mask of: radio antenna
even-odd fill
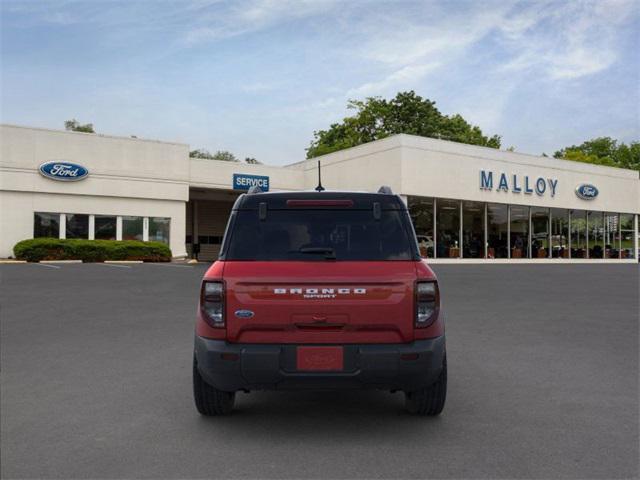
[[[315,189],[316,191],[321,192],[325,190],[326,189],[322,186],[321,179],[321,168],[320,161],[319,159],[317,163],[318,169],[318,185]]]

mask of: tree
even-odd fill
[[[68,120],[64,122],[66,131],[71,131],[89,133],[95,133],[94,129],[93,124],[90,123],[82,125],[75,119],[71,119],[73,120]]]
[[[190,157],[195,158],[215,160],[229,161],[234,162],[238,162],[238,160],[231,152],[225,151],[218,151],[214,154],[211,154],[208,150],[204,149],[198,149],[190,151]]]
[[[632,169],[640,171],[640,141],[633,141],[628,145],[608,137],[599,137],[584,142],[580,145],[573,145],[562,149],[554,153],[554,158],[561,158],[574,161],[623,168]]]
[[[395,98],[388,100],[378,97],[369,97],[364,100],[349,100],[347,107],[356,111],[355,115],[344,118],[341,123],[334,123],[326,130],[314,131],[314,137],[307,151],[307,158],[311,158],[401,133],[410,134],[496,148],[500,148],[501,137],[497,135],[490,137],[485,136],[479,127],[470,124],[459,114],[448,116],[442,114],[435,106],[435,102],[416,95],[414,91],[398,92]]]
[[[245,163],[250,164],[262,164],[262,162],[261,162],[256,159],[252,157],[246,157],[245,159]]]

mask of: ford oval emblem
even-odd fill
[[[235,311],[235,316],[239,318],[250,318],[254,316],[254,312],[250,310],[239,310]]]
[[[70,162],[62,161],[51,161],[42,164],[39,168],[40,173],[44,176],[51,179],[61,181],[78,181],[87,177],[89,173],[87,169],[81,165]]]
[[[576,195],[580,198],[586,200],[592,200],[597,197],[598,193],[599,193],[598,189],[594,186],[590,184],[580,184],[576,189]]]

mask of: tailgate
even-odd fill
[[[286,261],[282,262],[228,261],[225,265],[227,337],[229,342],[246,343],[295,343],[316,344],[369,343],[405,343],[413,340],[415,267],[413,261],[381,261],[377,262],[347,261],[308,262]]]

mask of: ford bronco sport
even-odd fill
[[[447,371],[444,329],[437,278],[419,254],[417,241],[406,206],[401,198],[383,187],[380,193],[314,192],[242,194],[236,201],[229,219],[219,258],[204,275],[197,314],[193,376],[196,409],[203,415],[223,415],[231,412],[237,391],[277,389],[320,389],[373,388],[404,392],[406,409],[413,414],[438,415],[443,409],[446,395]]]

